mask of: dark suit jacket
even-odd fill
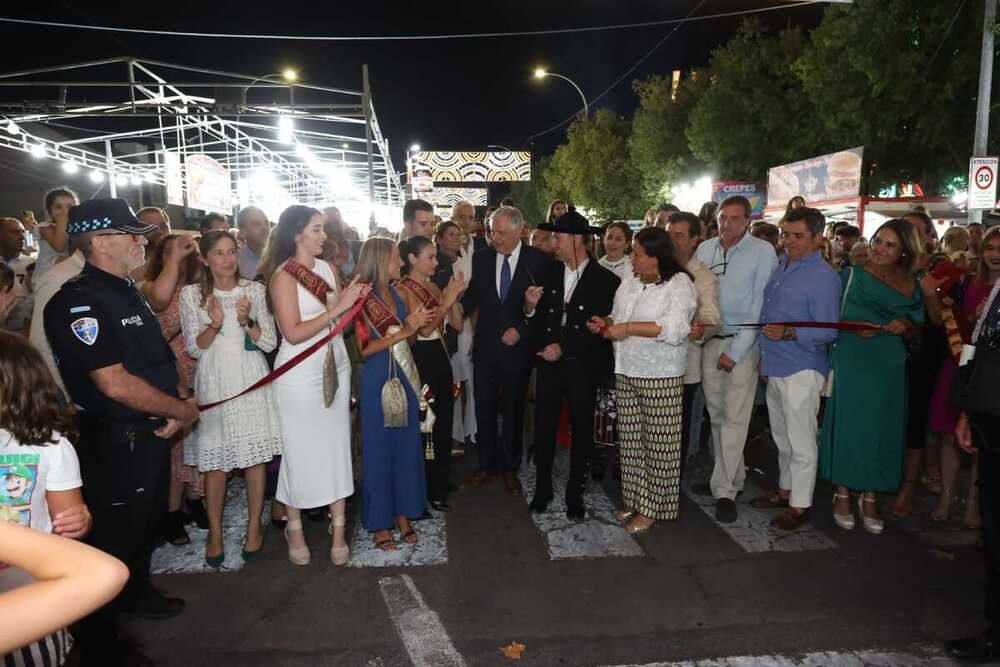
[[[609,381],[613,371],[613,351],[611,341],[590,332],[586,325],[591,316],[608,316],[613,309],[614,297],[621,281],[615,274],[601,266],[596,260],[590,259],[584,268],[568,304],[564,304],[564,264],[556,261],[546,273],[543,283],[545,290],[532,319],[538,319],[538,338],[541,348],[555,342],[560,345],[563,359],[579,359],[595,381],[604,386]],[[566,319],[563,325],[564,310]]]
[[[467,317],[478,311],[478,315],[473,340],[473,360],[498,360],[520,367],[530,364],[537,347],[531,333],[531,324],[523,314],[525,289],[532,284],[538,285],[553,261],[546,253],[522,243],[519,256],[506,302],[501,303],[498,294],[496,271],[497,251],[492,247],[481,248],[473,255],[471,280],[461,302]],[[507,346],[501,342],[502,333],[512,326],[520,333],[520,340],[517,345]]]

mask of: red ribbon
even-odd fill
[[[286,373],[324,346],[333,338],[344,330],[353,320],[363,306],[365,299],[361,299],[355,304],[330,332],[312,345],[299,353],[261,379],[237,394],[225,399],[207,404],[198,405],[199,412],[203,412],[245,395],[262,387],[272,382]]]
[[[725,324],[720,325],[726,327],[761,328],[765,326],[774,325],[797,328],[809,328],[832,329],[844,331],[881,331],[883,327],[879,325],[861,322],[845,321],[834,322],[812,321],[796,321],[792,322],[775,322],[753,323]]]

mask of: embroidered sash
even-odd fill
[[[327,300],[332,289],[325,279],[294,259],[288,259],[283,267],[283,271],[289,274],[305,289],[316,298],[325,309],[327,305]],[[330,406],[339,388],[339,380],[336,365],[336,356],[332,332],[333,332],[332,324],[327,327],[331,333],[329,338],[323,373],[323,385],[324,403],[326,407]]]
[[[412,293],[425,308],[435,313],[441,306],[437,299],[426,286],[410,277],[405,277],[399,284],[399,286],[405,288]],[[444,318],[438,326],[439,332],[444,333]]]
[[[364,319],[371,328],[382,338],[388,337],[402,330],[403,324],[387,305],[373,292],[365,302],[362,308]],[[392,346],[390,351],[395,362],[408,380],[415,396],[420,396],[422,385],[418,371],[407,340],[403,339]],[[356,327],[361,324],[356,321]]]

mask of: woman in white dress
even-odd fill
[[[599,259],[599,264],[616,274],[623,283],[634,274],[631,256],[627,253],[630,249],[633,233],[630,227],[625,222],[618,221],[605,224],[602,242],[606,253]]]
[[[200,283],[184,286],[180,296],[181,325],[187,352],[198,361],[195,373],[195,396],[201,405],[232,397],[267,375],[268,366],[263,353],[275,349],[277,337],[273,319],[267,307],[265,288],[261,284],[240,278],[238,270],[238,250],[236,240],[228,231],[213,231],[202,236],[199,245],[205,268]],[[203,412],[195,429],[185,442],[185,464],[196,465],[203,474],[209,529],[205,555],[209,566],[220,567],[225,559],[222,529],[222,519],[227,473],[241,468],[246,484],[248,519],[242,554],[246,562],[259,554],[263,540],[261,521],[265,486],[265,464],[281,452],[281,437],[271,388],[266,386]]]
[[[318,350],[275,381],[274,387],[284,448],[275,497],[287,507],[285,534],[290,562],[304,566],[310,562],[310,552],[304,537],[301,520],[301,510],[329,505],[331,520],[329,532],[332,536],[331,561],[341,566],[349,559],[349,548],[345,540],[346,498],[354,493],[350,443],[350,425],[351,365],[342,335],[338,334],[330,344]],[[282,337],[282,342],[275,364],[277,368],[324,337],[358,299],[367,295],[368,289],[355,279],[342,290],[337,289],[334,271],[328,263],[319,259],[325,238],[322,213],[309,207],[296,205],[285,209],[270,237],[260,268],[267,279],[270,298]],[[324,404],[324,368],[327,355],[333,353],[338,387],[329,406]]]

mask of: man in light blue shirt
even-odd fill
[[[761,321],[771,323],[761,329],[761,373],[767,380],[767,403],[772,435],[778,450],[779,489],[752,500],[751,505],[761,509],[785,508],[784,512],[771,522],[772,527],[781,530],[794,530],[806,523],[808,510],[811,505],[818,464],[817,423],[821,392],[829,369],[828,346],[839,335],[836,329],[785,326],[780,322],[834,322],[840,319],[841,282],[836,272],[826,263],[817,247],[825,226],[825,216],[816,209],[801,207],[788,213],[783,233],[785,252],[765,290]]]
[[[742,489],[745,478],[744,449],[757,386],[759,351],[756,329],[734,327],[729,325],[758,322],[762,307],[764,290],[777,264],[777,258],[772,245],[747,233],[751,218],[751,205],[745,197],[737,195],[724,199],[718,211],[719,236],[702,242],[694,256],[718,277],[722,323],[722,330],[704,344],[702,360],[702,383],[711,420],[714,466],[709,489],[716,502],[716,519],[727,524],[738,518],[734,498]]]

